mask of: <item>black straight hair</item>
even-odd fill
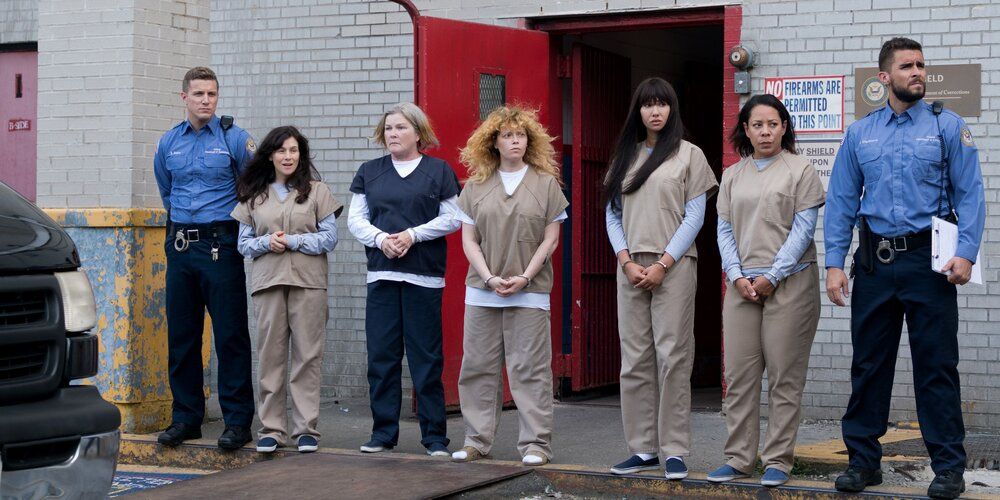
[[[752,110],[756,107],[761,105],[773,108],[778,112],[780,120],[785,123],[786,128],[781,140],[781,148],[795,154],[795,135],[793,123],[787,109],[781,101],[771,94],[759,94],[750,98],[741,109],[738,120],[730,134],[729,140],[733,147],[741,157],[751,156],[754,152],[754,148],[750,139],[746,134],[744,126],[748,124]]]
[[[313,165],[310,153],[308,141],[295,126],[281,126],[271,130],[261,142],[253,158],[239,179],[237,186],[237,198],[239,202],[249,202],[251,210],[256,202],[264,202],[268,196],[268,188],[276,179],[275,168],[270,156],[277,150],[280,149],[288,138],[293,138],[297,141],[300,154],[299,163],[296,169],[288,178],[286,182],[287,187],[297,190],[295,202],[300,204],[306,201],[311,191],[311,180],[321,180],[320,175]]]
[[[628,115],[616,143],[609,169],[604,181],[605,202],[610,202],[615,209],[621,209],[621,195],[637,191],[655,170],[665,161],[677,153],[684,135],[684,127],[681,119],[677,95],[672,86],[665,79],[653,77],[642,81],[637,87],[633,94]],[[625,178],[629,168],[635,160],[638,154],[637,145],[647,139],[647,129],[643,123],[640,111],[642,107],[651,104],[667,104],[669,110],[665,125],[658,135],[652,152],[625,186]]]

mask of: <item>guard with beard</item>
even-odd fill
[[[849,126],[836,159],[829,185],[824,223],[828,298],[841,307],[850,297],[853,357],[851,370],[852,392],[842,423],[843,437],[849,453],[849,469],[835,480],[838,491],[856,492],[881,482],[881,448],[878,439],[886,433],[902,322],[906,321],[912,358],[913,386],[920,429],[936,475],[927,492],[931,498],[956,498],[964,489],[963,475],[966,463],[959,374],[957,285],[968,283],[980,246],[985,220],[985,199],[977,148],[964,121],[955,113],[924,102],[926,75],[921,44],[908,38],[894,38],[884,43],[879,56],[879,80],[890,89],[888,105]],[[947,263],[942,274],[931,270],[931,217],[957,219],[959,236],[956,256]],[[854,256],[856,274],[853,295],[843,268],[856,221],[862,230],[861,246]]]

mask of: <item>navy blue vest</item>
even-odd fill
[[[405,178],[401,178],[393,165],[390,154],[361,165],[350,187],[352,193],[365,195],[369,211],[370,222],[380,230],[392,234],[426,223],[438,216],[441,202],[459,194],[460,190],[456,174],[446,161],[425,155],[412,173]],[[446,264],[446,242],[444,237],[433,240],[415,243],[403,258],[388,259],[379,248],[366,247],[368,271],[390,271],[438,277],[444,277]]]

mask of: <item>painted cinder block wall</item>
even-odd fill
[[[224,82],[223,108],[232,111],[257,134],[288,120],[302,126],[313,141],[318,166],[335,193],[348,199],[347,187],[359,163],[382,153],[367,139],[376,116],[387,104],[412,98],[413,60],[412,24],[402,7],[390,1],[346,1],[333,5],[308,0],[295,7],[269,7],[270,3],[214,1],[212,16],[212,61]],[[1000,6],[988,2],[905,0],[816,0],[800,1],[741,2],[743,17],[742,41],[755,47],[761,56],[752,73],[752,91],[761,92],[763,77],[820,74],[847,74],[845,121],[853,122],[853,67],[874,65],[882,40],[895,35],[911,35],[926,45],[925,54],[931,63],[978,63],[983,65],[982,117],[967,119],[980,151],[987,193],[989,219],[982,254],[988,269],[1000,264],[1000,219],[993,205],[1000,190],[1000,126],[996,126],[1000,101]],[[360,398],[366,396],[364,332],[364,261],[361,246],[352,239],[341,220],[341,244],[331,258],[329,307],[331,315],[324,368],[324,394]],[[1000,288],[994,271],[986,271],[988,285],[963,287],[959,296],[961,361],[966,418],[970,425],[1000,428],[1000,364],[996,364],[1000,345]],[[833,307],[823,295],[822,317],[813,350],[803,403],[805,418],[840,418],[849,396],[850,335],[847,309]],[[537,16],[735,4],[730,2],[579,1],[417,0],[414,5],[425,15],[516,27],[521,18]],[[897,371],[893,405],[893,419],[915,420],[910,358],[904,334]],[[817,234],[822,252],[822,227]]]
[[[155,137],[184,115],[180,104],[171,102],[186,59],[203,53],[223,81],[219,112],[236,116],[239,124],[260,138],[270,128],[283,123],[298,124],[312,140],[317,165],[336,195],[347,203],[349,183],[359,163],[382,153],[368,140],[375,118],[388,104],[413,98],[413,40],[410,19],[400,6],[387,0],[344,0],[333,4],[319,0],[220,0],[189,2],[164,2],[163,10],[210,4],[206,25],[177,25],[171,16],[170,31],[151,18],[139,32],[148,39],[168,39],[156,47],[166,55],[147,59],[150,91],[131,97],[136,103],[158,105],[133,114],[153,120],[131,141],[136,161],[122,167],[132,171],[126,194],[110,183],[85,193],[84,183],[101,173],[85,164],[74,165],[54,158],[74,144],[89,150],[121,122],[93,122],[93,108],[64,106],[55,117],[51,108],[69,103],[40,101],[40,127],[50,127],[50,139],[39,136],[39,203],[48,208],[123,206],[159,207],[149,183]],[[757,49],[761,58],[752,73],[753,92],[761,92],[763,77],[820,74],[847,74],[845,120],[853,122],[853,67],[874,65],[882,40],[895,35],[911,35],[925,44],[925,56],[932,63],[978,63],[983,66],[982,116],[967,119],[979,149],[987,189],[988,217],[982,252],[988,285],[964,287],[959,294],[961,362],[966,418],[970,425],[1000,428],[1000,326],[1000,286],[995,269],[1000,263],[1000,218],[995,207],[1000,189],[1000,125],[1000,6],[985,0],[809,0],[805,1],[685,2],[628,0],[586,1],[415,0],[416,6],[426,15],[513,26],[523,17],[720,5],[741,5],[743,16],[742,40]],[[331,257],[328,332],[323,371],[323,394],[327,397],[365,397],[364,260],[361,246],[349,235],[343,217],[340,223],[341,244]],[[824,299],[821,322],[813,349],[803,405],[806,418],[840,418],[849,393],[850,336],[847,309],[835,308]],[[0,43],[38,40],[37,19],[38,0],[6,0],[14,8],[0,15]],[[897,369],[893,419],[915,419],[909,351],[904,337]],[[68,63],[87,55],[66,53],[76,47],[42,41],[39,50]],[[67,79],[41,91],[91,92],[86,79],[70,90]],[[62,9],[72,3],[44,0],[51,15],[67,15]],[[115,60],[91,62],[96,67],[113,67]],[[184,32],[187,38],[169,39],[171,30]],[[53,82],[72,75],[50,74]],[[822,227],[816,237],[822,243]]]

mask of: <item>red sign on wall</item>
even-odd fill
[[[31,119],[10,119],[8,123],[8,132],[19,131],[31,131]]]

